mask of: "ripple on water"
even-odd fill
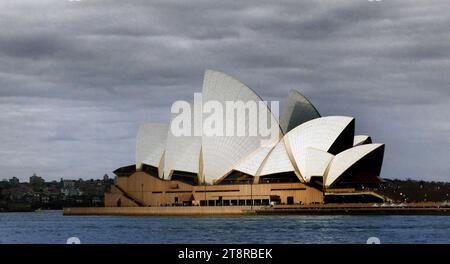
[[[450,243],[450,222],[446,216],[296,216],[292,215],[286,216],[180,217],[138,217],[94,216],[63,216],[61,211],[43,211],[35,213],[1,213],[0,218],[0,243],[65,243],[68,237],[77,236],[84,243],[365,243],[368,237],[374,236],[379,237],[382,243]]]

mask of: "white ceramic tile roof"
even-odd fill
[[[249,155],[249,157],[243,160],[235,169],[236,170],[240,171],[253,176],[256,176],[259,168],[260,168],[263,162],[269,153],[273,148],[273,146],[269,147],[262,147],[257,150],[253,153]]]
[[[306,171],[307,149],[312,148],[327,152],[346,127],[355,119],[351,117],[339,116],[328,116],[311,120],[295,128],[285,135],[285,141],[289,146],[288,150],[291,150],[291,155],[294,159],[301,175]]]
[[[259,176],[263,176],[273,174],[295,171],[293,166],[289,158],[285,145],[283,138],[279,142],[269,154],[269,155],[263,164],[260,171]]]
[[[371,139],[370,136],[366,135],[357,135],[354,137],[354,141],[353,146],[356,146],[364,144],[371,143]]]
[[[171,172],[177,170],[186,172],[197,173],[199,172],[200,154],[202,143],[202,136],[194,136],[194,114],[195,113],[191,112],[191,136],[176,136],[170,129],[167,135],[167,139],[165,155],[164,166],[164,178],[169,180]],[[194,109],[191,103],[191,109]]]
[[[302,124],[313,119],[321,117],[319,113],[312,103],[303,95],[299,91],[295,90],[291,90],[288,96],[285,100],[282,113],[280,119],[280,125],[284,133],[288,133],[289,131]]]
[[[224,131],[224,136],[207,136],[203,135],[202,139],[204,168],[204,173],[206,182],[212,182],[220,178],[237,166],[251,154],[261,147],[261,140],[265,138],[258,136],[227,136]],[[209,101],[215,101],[220,103],[225,110],[225,102],[228,101],[234,102],[241,101],[245,103],[249,101],[260,102],[261,98],[247,86],[232,77],[220,72],[209,70],[205,73],[202,96],[204,104]],[[278,123],[266,105],[264,112],[259,114],[271,117],[274,122],[270,124],[275,127],[279,134],[281,133]],[[249,124],[248,115],[246,115],[245,121],[245,130],[248,131]],[[244,125],[237,124],[236,127],[243,127]]]
[[[305,179],[305,181],[309,182],[312,176],[319,176],[323,177],[325,174],[327,168],[331,161],[335,156],[327,152],[312,148],[306,148],[306,156],[305,169],[302,173],[302,175]]]
[[[139,169],[142,167],[142,163],[156,167],[158,167],[165,148],[167,135],[168,131],[168,124],[150,123],[147,124],[142,124],[139,129],[137,137],[136,148],[136,168]]]
[[[324,181],[325,186],[328,187],[332,185],[346,170],[355,164],[360,160],[367,155],[380,148],[384,148],[384,144],[365,144],[351,148],[336,155],[332,162],[331,161],[330,167]]]

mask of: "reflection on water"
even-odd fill
[[[0,213],[0,243],[65,243],[69,237],[79,237],[82,243],[365,243],[369,237],[379,237],[382,243],[450,243],[450,217],[446,216],[291,216],[244,216],[222,217],[135,217],[113,216],[63,216],[61,211],[43,211],[32,213]]]

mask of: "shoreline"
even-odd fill
[[[443,215],[450,216],[450,206],[444,206],[437,204],[386,205],[382,206],[374,204],[352,204],[348,205],[336,204],[329,204],[325,205],[311,205],[307,206],[303,205],[283,205],[269,207],[265,206],[213,206],[209,207],[203,206],[175,207],[111,207],[77,208],[63,208],[63,215],[67,216],[76,215],[103,215],[126,216],[209,216],[232,215]]]

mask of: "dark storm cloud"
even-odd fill
[[[387,143],[383,177],[389,177],[448,180],[450,168],[446,159],[449,155],[450,78],[448,72],[450,68],[450,4],[442,1],[390,1],[372,2],[360,0],[346,1],[146,1],[142,0],[126,1],[86,0],[79,2],[56,0],[6,0],[0,2],[0,162],[3,177],[19,176],[23,179],[35,172],[56,179],[60,177],[97,177],[118,167],[133,162],[135,133],[140,122],[167,122],[171,104],[176,99],[190,100],[201,87],[204,70],[210,68],[224,71],[243,81],[268,100],[282,100],[290,89],[297,88],[312,100],[323,115],[355,115],[358,133],[370,134],[377,142]]]
[[[12,57],[27,58],[38,59],[53,56],[59,51],[64,48],[65,45],[70,44],[70,42],[66,42],[58,38],[58,36],[52,35],[33,34],[27,35],[14,35],[4,35],[0,41],[0,49],[4,55]]]

